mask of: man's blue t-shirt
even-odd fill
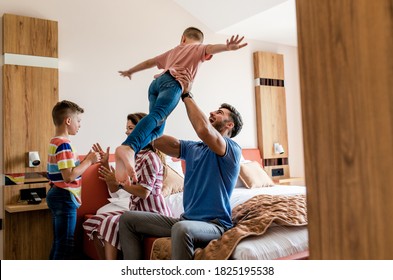
[[[184,211],[182,218],[190,220],[219,222],[223,227],[227,229],[232,227],[230,198],[237,180],[240,168],[241,148],[238,144],[231,139],[224,137],[227,147],[224,156],[220,156],[210,150],[208,146],[203,142],[187,141],[181,140],[181,153],[180,158],[186,160],[186,169],[184,181],[184,188],[183,201]]]

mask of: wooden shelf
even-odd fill
[[[25,178],[24,182],[22,183],[25,184],[40,183],[48,183],[49,181],[48,179],[44,178]]]
[[[27,212],[29,211],[44,210],[49,209],[47,204],[46,201],[43,201],[39,204],[10,204],[5,206],[5,211],[9,212],[10,213]]]
[[[276,182],[277,184],[282,185],[288,185],[305,186],[305,181],[303,177],[290,177],[292,178],[288,178],[278,179]]]

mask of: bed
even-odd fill
[[[231,204],[236,225],[233,230],[227,231],[223,236],[224,243],[220,240],[214,240],[205,248],[197,249],[195,259],[265,260],[280,259],[308,259],[308,245],[307,214],[305,200],[306,186],[278,185],[273,182],[260,165],[259,151],[255,149],[243,150],[244,159],[242,160],[240,173],[238,181],[231,197]],[[88,216],[96,213],[124,209],[128,209],[128,198],[124,195],[109,197],[104,183],[96,178],[98,171],[94,170],[84,177],[84,184],[83,191],[86,198],[84,204],[78,212],[81,222]],[[163,193],[167,202],[173,213],[178,218],[183,211],[182,199],[183,181],[183,171],[185,167],[183,162],[167,158],[168,172],[164,182]],[[144,243],[146,259],[170,259],[170,238],[162,238],[146,237]],[[84,233],[83,249],[88,258],[97,259],[93,243]],[[252,226],[248,223],[250,217],[254,219]],[[246,204],[254,201],[254,206]],[[282,205],[277,210],[277,205]],[[98,184],[101,193],[98,192]],[[240,227],[242,231],[236,231]],[[87,199],[94,197],[94,200]],[[267,215],[274,212],[274,215]]]
[[[308,257],[308,234],[306,220],[294,225],[283,225],[273,222],[264,229],[266,230],[259,235],[252,235],[241,238],[233,250],[229,249],[230,255],[220,255],[211,257],[206,254],[196,259],[221,259],[244,260],[261,260],[284,259],[304,259]],[[249,188],[235,188],[231,198],[231,205],[233,209],[248,201],[249,199],[258,197],[271,196],[275,198],[282,197],[290,197],[303,196],[307,193],[304,186],[273,185],[269,187],[247,189]],[[160,238],[153,241],[151,252],[150,259],[169,259],[170,243],[170,238]],[[183,212],[182,199],[182,192],[170,195],[165,198],[174,215],[177,217]],[[218,243],[212,251],[217,252],[223,245]],[[235,238],[229,238],[230,242],[234,242]]]

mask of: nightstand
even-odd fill
[[[291,177],[289,178],[284,178],[276,180],[274,182],[279,185],[288,185],[305,186],[305,179],[302,177]]]

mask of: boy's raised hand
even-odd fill
[[[227,50],[234,51],[232,50],[237,50],[246,46],[247,46],[248,43],[245,43],[241,44],[241,43],[244,38],[244,36],[243,36],[239,38],[239,35],[234,36],[233,34],[229,40],[228,38],[226,42],[227,48]]]
[[[100,161],[101,160],[101,156],[99,152],[96,152],[92,150],[90,150],[88,154],[86,156],[85,160],[88,160],[92,163],[90,164],[94,164]]]
[[[131,81],[131,73],[127,70],[125,71],[118,71],[122,77],[128,77]]]
[[[95,145],[94,143],[92,148],[94,152],[98,152],[99,153],[101,158],[100,162],[103,164],[108,164],[109,161],[110,147],[107,147],[106,153],[104,152],[99,143],[96,143]]]

